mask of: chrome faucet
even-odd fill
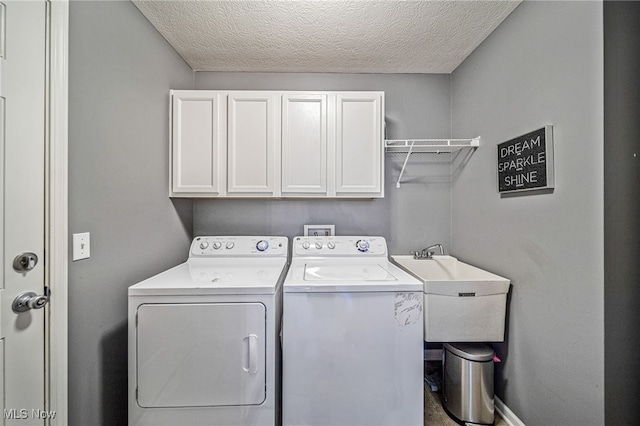
[[[437,253],[431,250],[438,249],[439,249],[439,255],[445,255],[445,253],[442,245],[440,244],[435,244],[423,249],[422,251],[418,251],[414,252],[414,259],[433,259],[433,255]]]

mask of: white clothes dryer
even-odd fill
[[[286,237],[196,237],[191,244],[188,261],[130,287],[128,291],[129,351],[129,426],[191,425],[279,425],[280,375],[280,330],[282,307],[282,282],[287,270],[288,242]]]
[[[385,238],[380,237],[297,237],[293,240],[291,265],[283,286],[283,426],[299,425],[348,426],[364,425],[423,426],[423,284],[393,264],[389,262]]]

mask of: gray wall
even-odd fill
[[[405,174],[406,178],[400,189],[396,189],[395,185],[404,157],[386,155],[385,199],[370,200],[199,200],[194,202],[194,233],[198,235],[259,234],[293,236],[302,234],[304,224],[336,224],[336,233],[343,235],[381,235],[387,238],[391,252],[402,253],[423,248],[430,243],[442,242],[448,250],[451,243],[450,219],[451,215],[451,188],[448,163],[441,162],[446,158],[434,159],[419,155],[412,159]],[[200,71],[196,76],[196,89],[283,90],[384,90],[388,139],[450,137],[450,75],[355,74],[212,73]],[[438,161],[427,167],[426,161]]]
[[[638,361],[640,354],[640,194],[638,190],[640,181],[640,122],[637,115],[640,110],[640,11],[640,2],[616,2],[606,1],[604,5],[604,40],[605,44],[604,71],[605,97],[604,101],[605,125],[604,185],[605,189],[605,405],[606,425],[636,424],[640,416],[640,406],[637,399],[640,394],[640,365]]]
[[[168,196],[168,88],[193,88],[193,73],[130,2],[85,2],[71,1],[70,5],[69,124],[69,233],[91,232],[91,258],[69,263],[69,417],[71,425],[86,426],[127,424],[127,287],[186,259],[192,232],[192,206],[190,201],[172,202]]]
[[[598,425],[604,423],[603,193],[603,15],[601,2],[524,2],[452,75],[454,136],[482,135],[482,145],[453,185],[453,254],[465,260],[511,279],[512,285],[506,342],[495,346],[502,361],[497,370],[496,393],[527,425]],[[496,185],[496,144],[547,125],[554,125],[556,189],[551,193],[505,198],[498,196]]]

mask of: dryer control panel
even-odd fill
[[[373,256],[387,256],[387,249],[385,237],[373,236],[344,236],[322,237],[306,237],[302,236],[293,238],[293,257],[320,257]]]
[[[288,253],[288,242],[287,237],[259,236],[198,236],[192,241],[189,258],[218,257],[287,257]]]

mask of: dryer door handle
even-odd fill
[[[257,374],[258,370],[258,342],[259,344],[258,336],[254,334],[251,334],[243,339],[246,343],[247,347],[246,358],[243,368],[244,371],[251,375]]]

